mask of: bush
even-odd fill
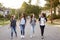
[[[53,20],[56,19],[60,19],[60,15],[52,14],[52,18]],[[48,16],[49,20],[51,20],[51,15]]]
[[[57,15],[57,19],[60,19],[60,15]]]
[[[3,15],[0,14],[0,18],[4,18]]]
[[[11,15],[10,14],[6,15],[5,19],[6,18],[8,20],[10,20]]]
[[[57,19],[57,15],[53,13],[52,16],[53,21],[55,19]]]

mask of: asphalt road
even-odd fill
[[[20,35],[21,37],[20,31],[19,22],[17,22],[17,31],[18,37],[16,38],[14,34],[13,40],[42,40],[41,37],[40,33],[41,35],[39,24],[37,21],[35,28],[35,34],[33,35],[36,35],[32,38],[30,38],[30,34],[31,26],[29,22],[29,20],[27,20],[25,31],[25,38],[23,39],[21,39]],[[60,40],[60,25],[50,25],[46,24],[44,35],[44,40]],[[2,26],[0,26],[0,40],[11,40],[10,32],[11,34],[9,23],[8,25]]]

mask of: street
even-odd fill
[[[39,24],[37,20],[35,28],[35,34],[33,35],[36,35],[32,38],[30,38],[30,34],[31,26],[29,20],[28,20],[26,24],[25,33],[25,38],[23,39],[21,39],[20,35],[21,37],[20,30],[19,22],[17,22],[17,33],[18,37],[16,38],[14,34],[13,40],[42,40],[41,37],[40,33],[41,35]],[[60,25],[52,25],[46,24],[44,35],[44,40],[60,40],[60,26],[59,28]],[[10,34],[11,36],[10,32],[11,34],[10,29],[9,23],[8,25],[2,26],[0,26],[0,40],[11,40],[11,37]]]

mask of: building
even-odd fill
[[[3,10],[3,8],[0,8],[0,14],[4,16],[5,15],[9,14],[10,9],[6,8]]]

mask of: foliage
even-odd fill
[[[46,6],[49,10],[51,6],[51,4],[53,9],[54,7],[54,13],[56,13],[56,8],[59,4],[59,0],[55,1],[57,0],[44,0],[47,2],[45,6]],[[52,1],[52,4],[51,3]]]
[[[2,4],[0,2],[0,7],[2,7]]]
[[[25,2],[21,5],[23,6],[20,8],[21,13],[25,13],[27,15],[31,15],[33,13],[38,16],[35,17],[39,16],[38,15],[40,11],[41,13],[41,8],[39,6],[31,5],[30,5]]]
[[[3,18],[3,15],[0,14],[0,18]]]
[[[60,15],[55,15],[53,12],[52,17],[52,19],[55,20],[56,19],[60,19]],[[50,15],[48,17],[51,21],[51,15]]]
[[[15,14],[15,9],[11,9],[10,14],[13,15]]]
[[[50,8],[51,1],[52,1],[52,7],[56,7],[59,3],[59,0],[56,1],[56,0],[45,0],[47,1],[46,6],[49,6]]]

